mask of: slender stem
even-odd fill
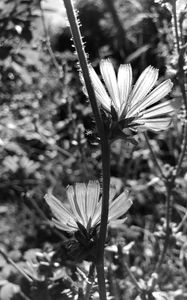
[[[31,298],[30,298],[21,291],[19,291],[19,295],[25,300],[31,300]]]
[[[87,281],[86,291],[85,295],[84,300],[89,300],[91,288],[92,288],[95,276],[95,265],[93,262],[90,266],[88,277],[88,283]]]
[[[96,262],[96,266],[97,270],[100,295],[101,300],[106,300],[106,290],[104,276],[104,246],[106,238],[107,225],[108,219],[109,192],[110,178],[110,150],[108,138],[108,135],[105,130],[100,112],[98,108],[94,90],[91,81],[89,73],[88,64],[79,28],[78,23],[73,5],[71,0],[63,0],[66,10],[74,42],[83,76],[93,112],[95,119],[98,132],[100,137],[101,149],[102,164],[103,182],[102,206],[101,215],[101,222],[98,242]]]
[[[155,269],[155,273],[159,273],[160,269],[165,257],[169,244],[169,240],[171,231],[170,227],[171,213],[171,199],[172,191],[173,181],[169,183],[168,183],[166,187],[167,188],[166,205],[166,230],[164,243],[163,248],[158,261]]]
[[[6,261],[10,264],[20,273],[27,279],[30,283],[34,281],[24,272],[24,270],[19,267],[12,259],[8,257],[6,253],[0,249],[0,254],[4,257]]]
[[[131,279],[131,281],[132,281],[139,292],[142,293],[142,290],[134,275],[131,271],[127,263],[123,260],[123,263],[124,271],[125,269]]]
[[[183,98],[183,101],[185,109],[185,117],[182,138],[182,145],[181,150],[177,164],[176,169],[176,177],[180,172],[181,168],[187,149],[187,96],[185,86],[185,75],[184,68],[185,62],[184,58],[185,50],[185,45],[181,45],[181,41],[182,37],[179,36],[178,27],[178,19],[176,8],[176,1],[174,0],[173,3],[173,15],[175,31],[177,45],[178,57],[179,55],[178,64],[179,69],[178,72],[179,80],[179,84]]]
[[[115,7],[115,1],[111,0],[103,0],[103,1],[111,14],[114,24],[115,25],[117,30],[117,34],[119,46],[121,46],[121,50],[124,52],[123,55],[124,57],[126,52],[126,51],[128,47],[127,46],[126,33],[123,26],[122,22],[121,22]]]
[[[41,17],[44,31],[46,42],[47,49],[54,65],[57,70],[59,74],[59,78],[62,79],[63,75],[63,73],[62,68],[60,68],[55,56],[55,55],[51,47],[50,39],[47,26],[46,25],[44,13],[41,3],[41,1],[39,1],[40,9],[41,13]]]
[[[118,246],[118,250],[119,260],[121,264],[124,274],[124,278],[126,277],[125,272],[127,272],[127,273],[131,279],[131,281],[132,281],[139,292],[142,293],[142,290],[134,275],[131,271],[128,265],[124,259],[124,254],[123,254],[121,245],[119,244]]]
[[[182,150],[181,150],[180,154],[176,168],[176,176],[180,173],[181,167],[186,154],[187,146],[187,120],[185,120],[183,132],[183,136],[182,147],[181,145]]]
[[[177,12],[176,9],[176,0],[175,0],[173,1],[172,2],[173,13],[174,25],[175,33],[177,48],[178,53],[180,53],[180,42],[178,28]]]
[[[156,156],[154,150],[153,150],[151,145],[149,141],[149,139],[146,132],[145,134],[144,132],[144,136],[147,144],[152,156],[153,161],[159,172],[162,178],[165,178],[165,176],[159,164]]]
[[[86,87],[91,104],[92,108],[95,118],[98,131],[100,138],[104,138],[102,137],[105,136],[105,133],[103,124],[100,112],[98,108],[96,99],[93,87],[91,81],[88,68],[88,64],[81,35],[79,28],[78,22],[73,5],[71,0],[63,0],[66,9],[67,15],[70,25],[71,31],[73,38],[78,57],[80,65],[84,79]]]

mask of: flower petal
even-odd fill
[[[141,112],[144,109],[154,104],[163,98],[171,91],[173,84],[171,81],[172,80],[166,80],[157,87],[146,97],[139,103],[138,103],[128,111],[128,117],[135,115],[137,112]]]
[[[129,208],[130,208],[132,204],[132,200],[127,196],[129,196],[129,192],[126,190],[121,194],[110,204],[109,209],[109,219],[108,217],[109,222],[117,219],[126,213]]]
[[[113,185],[111,188],[110,186],[109,197],[109,202],[113,202],[112,201],[114,198],[116,194],[116,189]]]
[[[100,66],[100,70],[104,81],[108,91],[112,99],[114,106],[118,112],[120,109],[120,100],[119,93],[116,76],[113,65],[109,59],[105,59],[107,60],[101,60]]]
[[[70,203],[71,208],[73,212],[75,219],[80,223],[82,223],[82,217],[80,213],[79,205],[77,203],[75,195],[73,186],[68,186],[66,190],[67,196]]]
[[[130,64],[122,64],[124,65],[120,65],[118,72],[117,80],[118,82],[119,93],[121,108],[121,112],[123,111],[127,103],[128,97],[132,87],[132,69]]]
[[[59,220],[63,219],[67,219],[72,218],[72,213],[63,205],[61,201],[59,201],[56,197],[51,194],[46,194],[44,197],[47,203],[52,211]]]
[[[97,225],[100,221],[101,217],[101,205],[102,201],[100,200],[97,205],[96,209],[93,216],[91,220],[91,227],[93,227]]]
[[[176,109],[180,107],[180,101],[176,100],[170,100],[159,104],[146,110],[141,112],[142,116],[142,118],[146,119],[149,118],[157,117],[166,114],[170,114],[176,112]]]
[[[89,66],[89,70],[90,76],[94,89],[96,97],[96,98],[105,109],[110,112],[111,110],[111,102],[112,102],[106,91],[106,90],[92,66]]]
[[[127,219],[127,217],[126,217],[119,219],[115,219],[112,221],[110,221],[110,225],[112,225],[112,222],[116,227],[116,225],[120,225],[124,223]]]
[[[86,211],[85,202],[86,204],[86,187],[85,183],[76,183],[75,186],[75,199],[78,206],[78,212],[82,219],[82,220],[81,224],[86,228],[88,220],[87,218]]]
[[[87,186],[86,204],[86,212],[88,220],[90,219],[90,217],[92,218],[96,209],[98,201],[99,201],[100,191],[100,186],[99,181],[89,181],[88,185]]]
[[[57,228],[64,231],[70,232],[74,232],[78,230],[78,227],[76,223],[74,223],[74,226],[68,222],[67,223],[66,225],[64,222],[61,222],[53,218],[52,221]]]
[[[147,119],[143,119],[141,120],[145,123],[140,126],[139,127],[140,131],[142,128],[143,130],[147,129],[158,132],[159,131],[163,130],[167,130],[170,125],[171,125],[171,121],[172,121],[171,117],[164,117],[166,118],[161,118]]]
[[[140,101],[148,94],[155,84],[158,78],[158,69],[156,69],[151,66],[149,66],[144,70],[138,79],[129,97],[129,101],[130,109],[137,103]]]

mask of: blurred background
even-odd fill
[[[0,161],[0,247],[18,262],[22,260],[23,253],[32,248],[44,248],[59,241],[59,237],[48,221],[50,214],[43,196],[50,190],[61,199],[65,199],[65,187],[69,184],[101,178],[101,158],[95,124],[89,103],[83,92],[78,72],[77,60],[63,4],[60,0],[39,1],[35,0],[1,0],[0,7]],[[120,63],[132,63],[134,82],[146,66],[151,65],[159,69],[159,81],[169,78],[174,82],[174,88],[169,98],[177,97],[181,98],[176,74],[177,62],[173,52],[174,42],[170,10],[158,2],[151,0],[115,0],[77,0],[75,3],[80,21],[82,34],[89,60],[98,72],[100,59],[110,57],[117,69]],[[163,223],[165,199],[165,188],[159,177],[142,134],[136,136],[137,146],[117,140],[112,146],[111,167],[112,184],[117,186],[118,191],[125,187],[132,188],[134,204],[130,211],[126,225],[121,229],[115,229],[110,233],[113,241],[121,237],[128,243],[136,240],[136,244],[131,253],[131,261],[140,277],[151,272],[150,261],[154,256],[156,251],[144,230],[157,231]],[[179,154],[181,143],[181,125],[179,117],[175,119],[170,130],[159,134],[148,132],[149,139],[163,170],[166,174],[175,164]],[[177,180],[173,216],[173,222],[180,221],[186,210],[187,182],[187,162],[185,159],[181,175]],[[177,277],[179,265],[175,265],[169,275],[167,269],[162,279],[163,285],[169,282],[168,276],[172,277],[178,287],[182,282],[182,277]],[[187,21],[184,25],[184,38],[187,39]],[[5,262],[0,256],[0,267],[3,271]],[[176,251],[173,255],[173,259],[180,254]],[[7,279],[12,271],[6,271],[9,275],[2,277]]]

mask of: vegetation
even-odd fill
[[[1,131],[0,142],[1,181],[0,188],[0,299],[5,300],[75,299],[158,300],[185,300],[187,296],[187,223],[187,104],[186,83],[187,45],[187,8],[186,1],[180,0],[156,1],[88,0],[77,0],[75,17],[79,19],[84,46],[81,50],[87,54],[89,62],[100,77],[99,65],[101,60],[109,58],[116,70],[123,64],[130,63],[133,69],[133,85],[145,68],[150,65],[160,70],[157,85],[170,78],[174,87],[163,102],[174,98],[176,112],[168,129],[156,132],[135,130],[128,126],[131,121],[120,123],[113,105],[108,112],[94,97],[95,86],[89,88],[89,78],[85,76],[83,61],[78,50],[80,39],[74,34],[75,49],[71,35],[73,31],[70,13],[68,25],[64,4],[67,10],[69,1],[65,0],[58,3],[51,1],[3,0],[0,6],[0,127]],[[105,205],[101,221],[94,227],[91,236],[79,221],[78,226],[79,230],[74,233],[57,228],[52,221],[54,210],[44,199],[45,194],[54,195],[70,208],[65,187],[91,181],[99,182]],[[129,190],[133,204],[126,213],[127,219],[124,223],[113,222],[106,227],[109,189],[109,180],[111,188],[115,188],[117,197],[125,190]],[[103,269],[103,250],[105,270]],[[109,217],[112,210],[109,205]],[[121,208],[125,213],[124,204]]]

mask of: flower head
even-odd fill
[[[175,113],[177,108],[179,108],[180,104],[178,100],[169,100],[158,104],[158,102],[168,94],[171,90],[173,85],[170,79],[166,80],[153,89],[158,78],[158,70],[151,66],[148,67],[142,72],[133,88],[132,83],[132,69],[130,64],[120,65],[117,76],[116,76],[113,65],[109,59],[101,60],[100,69],[105,86],[104,86],[92,66],[89,66],[90,75],[94,88],[97,100],[105,110],[112,114],[112,110],[114,110],[118,121],[123,128],[138,128],[142,130],[149,129],[153,131],[157,131],[166,130],[169,126],[171,122],[171,115]]]
[[[45,195],[45,199],[51,209],[54,216],[53,221],[56,227],[60,229],[71,233],[76,232],[82,229],[88,233],[98,226],[101,220],[101,196],[100,185],[98,181],[90,181],[87,185],[84,183],[76,183],[75,186],[69,186],[67,189],[67,198],[69,203],[69,207],[67,207],[59,200],[51,194]],[[132,204],[132,202],[126,190],[115,199],[115,190],[111,188],[110,192],[109,207],[109,213],[108,222],[122,223],[125,221],[125,217],[118,219],[125,214]]]

